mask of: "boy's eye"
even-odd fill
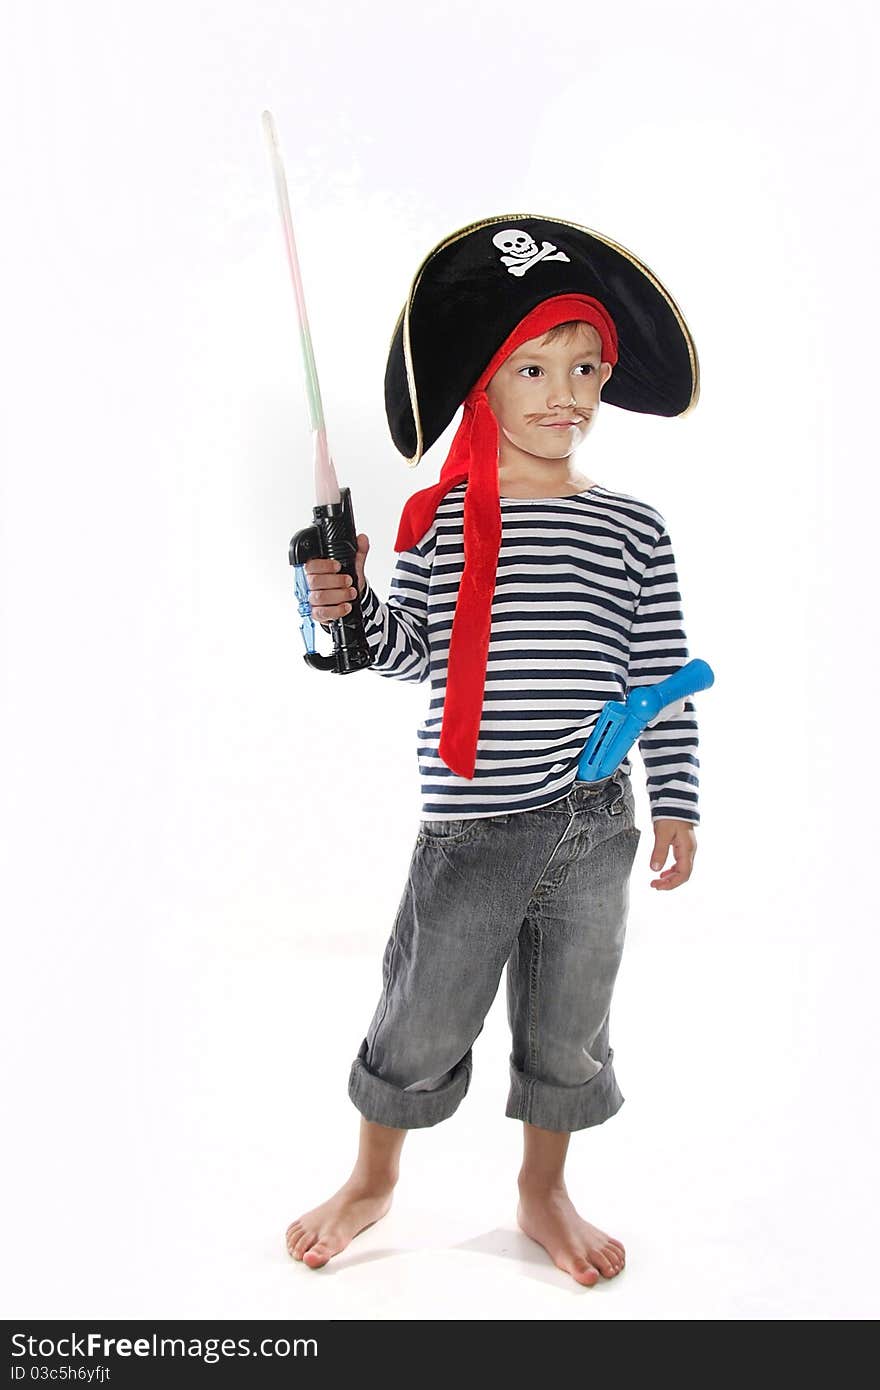
[[[542,369],[535,364],[529,364],[518,369],[518,375],[524,371],[541,371]],[[596,369],[594,365],[590,363],[580,363],[579,366],[587,368],[589,372],[595,372]]]

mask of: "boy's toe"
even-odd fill
[[[304,1254],[303,1259],[310,1267],[317,1268],[326,1264],[334,1252],[326,1242],[322,1241],[318,1241],[309,1249]]]
[[[617,1271],[614,1263],[607,1253],[603,1250],[598,1250],[591,1253],[591,1257],[594,1264],[599,1270],[601,1274],[608,1278],[613,1277]]]
[[[313,1244],[317,1237],[317,1232],[305,1231],[295,1242],[293,1253],[294,1257],[301,1260],[306,1250]]]
[[[597,1283],[600,1277],[598,1269],[588,1260],[584,1257],[575,1256],[572,1261],[569,1271],[578,1282],[587,1285],[593,1285]]]

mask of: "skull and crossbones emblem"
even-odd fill
[[[519,229],[507,228],[493,235],[493,245],[503,253],[500,257],[502,263],[506,265],[510,274],[521,277],[534,265],[543,260],[553,260],[570,261],[566,253],[557,250],[553,243],[544,240],[540,249],[532,236]]]

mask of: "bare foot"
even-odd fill
[[[517,1216],[518,1223],[525,1233],[544,1247],[556,1265],[582,1284],[595,1285],[602,1274],[607,1280],[618,1274],[625,1264],[625,1250],[620,1242],[581,1218],[574,1207],[565,1188],[528,1187],[521,1184]]]
[[[357,1182],[350,1179],[332,1198],[302,1216],[287,1228],[286,1243],[289,1254],[309,1267],[318,1268],[326,1264],[332,1256],[345,1249],[355,1236],[384,1216],[391,1207],[394,1183],[366,1187],[363,1181]]]

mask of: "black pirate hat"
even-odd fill
[[[419,265],[394,330],[385,375],[385,409],[394,443],[412,467],[441,435],[498,346],[527,312],[549,297],[567,293],[589,294],[604,304],[618,331],[619,359],[603,391],[602,401],[636,412],[671,417],[685,414],[696,404],[699,393],[699,365],[694,341],[679,307],[656,275],[633,253],[608,237],[569,221],[529,215],[505,214],[470,224],[440,241]]]

